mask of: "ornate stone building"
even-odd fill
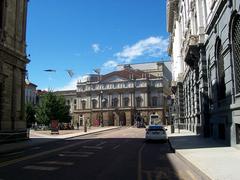
[[[28,0],[1,0],[0,3],[0,141],[8,140],[10,138],[18,139],[27,137],[26,130],[26,122],[24,116],[25,112],[24,105],[24,100],[26,63],[28,63],[26,56],[26,26],[27,6]]]
[[[98,126],[101,122],[105,125],[120,125],[120,121],[124,125],[134,125],[134,116],[137,112],[141,114],[143,118],[147,121],[148,115],[154,112],[160,115],[165,124],[165,112],[167,108],[166,103],[166,98],[170,93],[169,83],[171,82],[171,73],[169,68],[170,62],[153,62],[155,63],[150,63],[126,65],[119,66],[118,70],[101,76],[95,75],[90,75],[83,81],[77,83],[77,91],[76,108],[74,108],[74,119],[78,121],[80,116],[84,116],[85,119],[89,119],[93,125]]]
[[[170,38],[169,53],[172,57],[174,66],[173,70],[175,83],[174,92],[182,88],[183,96],[175,95],[184,101],[183,106],[182,124],[188,129],[206,136],[223,139],[227,144],[235,146],[240,144],[240,124],[239,81],[240,57],[239,52],[240,38],[240,18],[239,14],[240,0],[190,0],[186,1],[180,0],[169,0],[167,7],[168,30],[171,34]]]
[[[25,104],[29,103],[33,105],[36,105],[37,101],[37,85],[36,85],[32,83],[28,80],[26,78],[25,83]]]

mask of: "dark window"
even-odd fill
[[[118,98],[114,98],[112,102],[112,106],[114,107],[118,107]]]
[[[3,18],[4,4],[4,0],[1,0],[0,3],[0,29],[3,29]]]
[[[226,97],[226,93],[225,78],[224,61],[224,59],[222,53],[223,48],[220,40],[218,40],[216,48],[217,67],[218,89],[218,100],[221,100],[225,98]]]
[[[234,60],[235,76],[235,84],[236,94],[240,93],[240,17],[238,14],[235,19],[233,23],[232,32],[232,40],[233,56]]]
[[[157,107],[157,97],[152,97],[152,105],[153,107]]]
[[[86,107],[86,101],[82,101],[82,109],[84,110]]]
[[[103,98],[102,102],[102,106],[103,108],[107,108],[108,100],[105,98]]]
[[[74,100],[74,104],[77,104],[77,100],[75,98]]]
[[[128,107],[129,105],[129,99],[130,98],[126,97],[123,99],[124,103],[123,101],[124,107]]]
[[[95,100],[92,100],[92,108],[95,109],[97,108],[97,100],[93,99]]]
[[[141,107],[142,98],[141,97],[137,97],[136,100],[136,105],[137,107]]]

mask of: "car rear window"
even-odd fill
[[[164,127],[154,126],[153,127],[149,127],[148,130],[151,131],[166,131],[162,128]]]

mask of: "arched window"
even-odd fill
[[[240,93],[240,17],[238,14],[233,21],[232,32],[232,45],[233,53],[235,76],[235,86],[236,94]]]
[[[158,98],[155,96],[153,97],[152,98],[152,105],[153,107],[157,107],[158,103],[157,102]]]
[[[112,101],[112,106],[116,108],[117,106],[118,108],[118,98],[114,98]]]
[[[83,110],[86,109],[86,101],[84,100],[81,101],[82,105],[82,108]]]
[[[221,41],[222,40],[218,40],[216,44],[216,52],[217,68],[217,73],[218,89],[218,100],[220,100],[225,99],[226,95],[226,91],[225,78],[224,59],[222,54],[223,48]]]
[[[95,109],[97,108],[97,101],[98,100],[94,99],[92,101],[92,108]]]
[[[123,99],[123,103],[124,107],[128,107],[129,105],[129,99],[130,98],[126,97]]]
[[[102,101],[102,106],[103,108],[107,108],[108,100],[109,99],[103,98]]]
[[[136,100],[136,105],[137,107],[141,107],[142,99],[141,97],[137,97]]]

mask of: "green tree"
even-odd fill
[[[60,122],[70,122],[71,118],[70,113],[69,115],[70,106],[66,105],[65,100],[62,96],[59,96],[55,94],[52,92],[48,92],[40,97],[40,101],[38,107],[37,105],[36,114],[36,118],[38,123],[42,124],[49,125],[52,119],[53,120],[54,119],[59,121]]]
[[[31,127],[32,123],[34,123],[36,120],[35,116],[36,112],[35,108],[31,103],[27,103],[29,104],[26,104],[25,109],[26,116],[27,126],[29,128]]]

